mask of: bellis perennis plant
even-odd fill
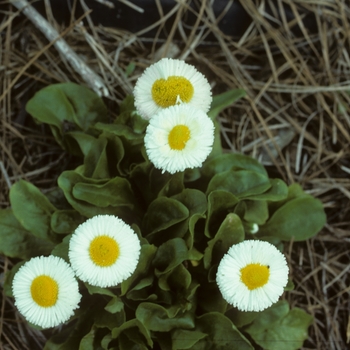
[[[18,310],[29,323],[44,328],[60,327],[47,342],[47,348],[156,349],[204,349],[209,345],[214,349],[254,349],[258,345],[265,349],[278,349],[288,336],[288,349],[301,348],[313,318],[297,307],[290,308],[284,294],[294,287],[284,252],[284,242],[305,240],[317,234],[326,222],[322,202],[305,193],[298,184],[287,186],[282,180],[272,178],[258,161],[246,155],[223,152],[220,141],[220,126],[216,119],[219,112],[245,95],[243,90],[232,90],[212,97],[210,83],[195,67],[180,60],[164,59],[145,69],[135,84],[134,96],[126,96],[118,111],[108,111],[102,99],[87,88],[71,83],[50,85],[37,92],[27,103],[26,110],[37,122],[48,125],[59,145],[77,160],[74,167],[58,174],[57,187],[44,194],[31,183],[21,180],[12,186],[10,194],[11,207],[0,211],[0,253],[20,260],[6,276],[5,291],[14,298]],[[68,336],[57,336],[56,332],[65,332]]]

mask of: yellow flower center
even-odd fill
[[[152,97],[155,103],[159,106],[165,108],[169,107],[182,102],[186,103],[190,102],[193,96],[194,90],[193,86],[189,80],[183,77],[179,76],[171,76],[166,79],[161,78],[156,80],[152,87]]]
[[[246,285],[249,290],[253,290],[255,289],[263,286],[268,282],[270,273],[269,268],[270,267],[259,264],[253,263],[255,264],[249,264],[240,270],[241,274],[241,281]]]
[[[119,256],[120,251],[119,250],[119,246],[114,239],[106,235],[102,235],[95,238],[91,241],[89,250],[90,256],[93,262],[97,265],[103,267],[111,266],[116,261]]]
[[[187,142],[190,138],[190,132],[189,128],[185,125],[176,125],[170,132],[168,136],[168,142],[171,149],[176,150],[183,150],[185,147]]]
[[[54,279],[49,276],[45,275],[40,275],[33,280],[30,289],[32,298],[39,306],[44,307],[50,307],[56,304],[58,297],[58,284]]]

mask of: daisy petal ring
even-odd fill
[[[138,263],[140,252],[140,243],[136,233],[132,230],[130,226],[117,217],[112,215],[97,215],[78,226],[70,240],[69,247],[69,258],[73,269],[79,279],[92,285],[104,288],[117,285],[130,276],[134,271]]]
[[[222,259],[218,268],[216,280],[223,297],[227,302],[242,311],[261,311],[269,307],[276,302],[282,294],[287,283],[289,270],[284,255],[274,246],[268,242],[256,240],[247,240],[231,247],[228,252]]]
[[[15,305],[23,316],[32,324],[45,328],[51,328],[65,322],[74,314],[74,310],[78,307],[81,297],[79,292],[78,283],[71,268],[63,259],[53,256],[44,257],[43,256],[33,258],[24,264],[15,275],[13,280],[12,289],[15,300]]]
[[[145,141],[146,152],[150,160],[156,168],[172,173],[183,171],[188,168],[200,167],[211,152],[214,140],[214,125],[210,118],[202,111],[191,106],[182,104],[173,106],[163,110],[152,118],[146,130]]]
[[[144,119],[150,119],[154,115],[161,110],[177,104],[188,104],[206,112],[209,110],[212,101],[211,88],[207,80],[194,66],[187,64],[183,61],[174,59],[164,58],[147,68],[137,81],[134,89],[135,105],[138,112]]]

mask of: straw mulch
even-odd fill
[[[134,34],[121,29],[93,26],[87,13],[83,25],[72,16],[71,25],[63,26],[55,23],[48,10],[48,19],[64,37],[71,48],[104,80],[110,94],[105,100],[114,118],[117,114],[117,106],[126,94],[130,94],[136,79],[143,69],[163,55],[184,59],[189,63],[196,65],[210,80],[215,94],[233,88],[243,88],[248,96],[224,111],[220,117],[223,142],[227,151],[240,152],[257,158],[265,164],[272,177],[280,177],[290,184],[297,181],[308,192],[323,201],[329,222],[318,236],[306,242],[292,242],[285,246],[295,290],[285,294],[292,307],[301,307],[315,317],[303,349],[346,349],[349,344],[350,330],[349,301],[350,283],[349,272],[350,232],[349,228],[350,206],[350,108],[350,3],[346,0],[298,0],[260,1],[246,0],[241,2],[252,21],[239,38],[233,38],[220,32],[209,1],[197,2],[198,8],[189,7],[190,1],[176,1],[176,17],[165,39],[160,35],[151,40],[145,31]],[[69,164],[70,159],[55,143],[47,128],[35,125],[24,109],[27,100],[40,88],[52,83],[71,81],[84,84],[82,78],[33,25],[24,17],[18,18],[18,11],[6,1],[1,1],[0,42],[0,208],[9,206],[8,194],[10,185],[20,179],[26,179],[45,191],[55,186],[57,177]],[[12,299],[5,298],[2,291],[0,322],[1,349],[41,349],[47,335],[29,328],[15,310]],[[156,1],[161,19],[155,27],[160,34],[167,18],[162,15],[161,1]],[[0,270],[6,272],[16,262],[2,256]],[[185,17],[192,12],[198,17],[190,29],[184,25]],[[124,73],[132,63],[136,68],[129,76]],[[227,11],[233,2],[228,0]]]

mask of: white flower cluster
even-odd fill
[[[206,78],[192,66],[180,60],[165,58],[147,68],[136,83],[134,91],[136,109],[143,118],[151,121],[146,129],[145,146],[147,155],[156,168],[172,173],[183,171],[189,168],[200,167],[211,152],[214,140],[214,124],[207,114],[211,104],[212,99],[210,86]]]
[[[98,215],[80,224],[71,237],[69,245],[69,255],[70,265],[61,258],[54,256],[42,256],[33,258],[24,264],[14,276],[12,288],[16,306],[22,315],[30,322],[43,328],[51,328],[67,321],[78,307],[81,298],[77,278],[94,286],[105,287],[116,286],[130,276],[135,270],[138,264],[141,246],[138,237],[131,227],[117,217],[110,215]]]

